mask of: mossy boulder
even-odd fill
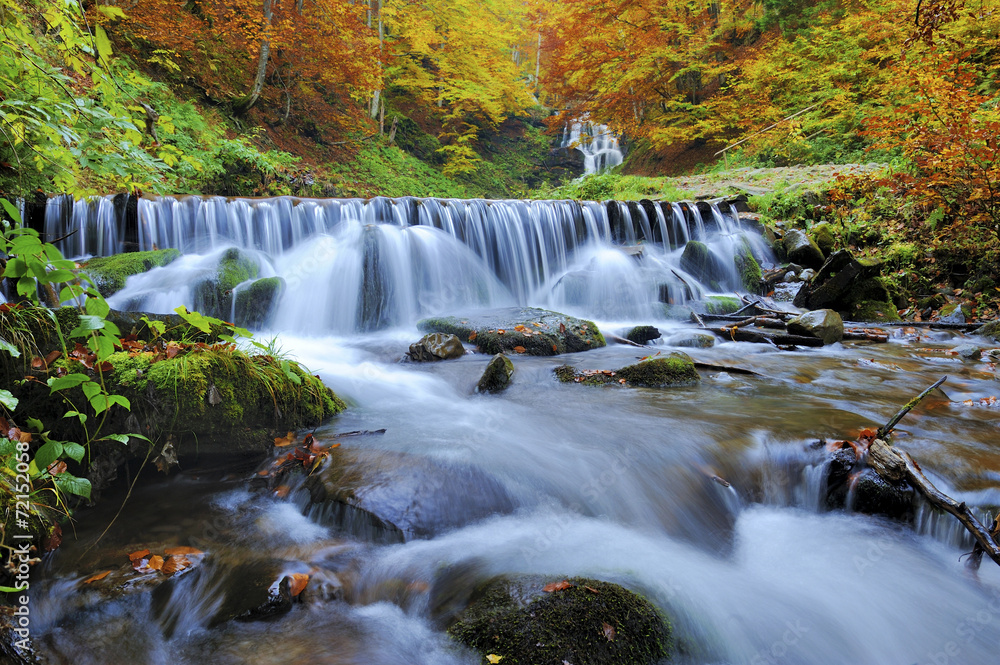
[[[231,248],[222,253],[215,275],[194,285],[194,310],[213,317],[229,321],[233,311],[233,290],[241,283],[258,278],[260,267],[258,262],[248,254],[236,248]]]
[[[987,323],[975,330],[973,334],[986,337],[996,342],[1000,342],[1000,320],[995,320]]]
[[[804,231],[797,229],[790,229],[785,234],[782,240],[788,261],[810,268],[820,268],[824,262],[824,254],[817,244]]]
[[[661,388],[674,386],[687,385],[698,382],[700,377],[691,358],[682,352],[673,352],[666,355],[659,354],[618,370],[578,370],[568,365],[563,365],[554,369],[557,378],[564,383],[574,382],[589,385],[625,385],[635,387]]]
[[[949,303],[942,307],[939,313],[939,321],[946,323],[965,323],[972,318],[971,308],[967,305],[963,303]]]
[[[148,271],[156,267],[161,267],[169,264],[181,255],[180,251],[174,248],[169,249],[134,252],[129,252],[106,257],[93,258],[81,265],[85,272],[90,276],[98,290],[103,296],[108,297],[120,290],[124,287],[128,277]]]
[[[235,324],[246,328],[257,329],[266,325],[285,287],[285,281],[279,277],[270,277],[255,280],[247,286],[237,290],[235,298]]]
[[[680,259],[679,267],[700,282],[713,290],[723,290],[730,272],[723,261],[713,253],[705,243],[693,240],[687,242]]]
[[[852,311],[846,312],[848,320],[862,322],[892,322],[901,320],[893,303],[886,301],[864,300],[854,303]]]
[[[448,628],[449,634],[462,643],[480,652],[485,664],[489,655],[500,656],[502,663],[513,665],[640,665],[657,663],[670,657],[673,651],[671,625],[655,606],[640,596],[618,585],[594,579],[574,578],[567,580],[568,587],[546,593],[545,586],[561,580],[536,576],[503,576],[484,582],[473,594],[469,605]]]
[[[820,222],[812,227],[809,232],[809,235],[821,251],[824,257],[828,257],[835,250],[836,242],[832,225],[828,222]]]
[[[434,361],[459,358],[465,354],[465,348],[457,335],[444,333],[429,333],[409,347],[408,355],[411,360],[418,362]]]
[[[485,371],[477,385],[477,392],[498,392],[506,389],[509,385],[514,372],[514,366],[511,360],[505,355],[501,353],[495,355],[488,364]]]
[[[819,338],[825,344],[832,344],[842,339],[844,334],[843,322],[841,316],[835,311],[828,309],[807,312],[791,319],[787,323],[788,334]]]
[[[661,332],[656,327],[647,325],[636,326],[627,331],[624,337],[631,342],[644,345],[651,341],[661,337]]]
[[[417,323],[418,330],[428,333],[439,332],[453,334],[463,341],[476,345],[477,351],[494,355],[498,353],[525,353],[529,355],[548,356],[571,352],[577,352],[605,346],[607,342],[594,322],[543,309],[514,307],[474,312],[464,316],[449,316],[424,319]]]
[[[737,246],[734,258],[736,269],[740,279],[740,284],[742,288],[751,293],[760,293],[763,280],[762,272],[759,264],[753,254],[748,241],[744,238],[741,243]]]
[[[717,295],[708,295],[700,302],[694,305],[703,313],[717,315],[725,315],[732,314],[744,307],[744,303],[737,296]]]

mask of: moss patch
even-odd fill
[[[500,577],[485,583],[475,592],[469,607],[448,630],[453,637],[482,654],[484,664],[487,655],[494,654],[503,658],[501,662],[516,665],[561,665],[567,662],[577,665],[639,665],[657,662],[669,657],[673,650],[670,624],[650,602],[620,586],[592,579],[572,578],[570,588],[547,593],[542,590],[544,585],[555,580],[533,576],[514,578]]]
[[[634,387],[642,387],[659,388],[691,384],[699,381],[700,377],[691,358],[682,352],[673,352],[667,355],[658,355],[615,371],[607,370],[577,370],[571,366],[565,365],[555,368],[554,372],[559,381],[566,383],[572,382],[588,385],[626,385]]]
[[[195,285],[194,290],[195,311],[224,320],[229,320],[233,309],[233,290],[237,285],[257,277],[259,273],[259,265],[253,258],[236,248],[232,248],[223,253],[214,276]]]
[[[285,287],[285,281],[279,277],[271,277],[256,280],[246,287],[237,291],[235,299],[235,324],[242,327],[255,329],[263,327],[267,322],[279,298]]]
[[[168,249],[125,253],[107,257],[92,258],[81,266],[93,280],[97,288],[102,295],[107,297],[124,288],[128,276],[144,273],[156,267],[164,266],[172,262],[180,256],[180,251],[173,248]]]
[[[744,238],[738,247],[735,254],[735,263],[742,287],[751,293],[760,293],[763,279],[762,272],[759,264],[753,255],[748,241]]]

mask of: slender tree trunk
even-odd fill
[[[379,41],[380,57],[383,51],[384,33],[384,25],[382,17],[382,0],[370,0],[368,15],[368,28],[377,28]],[[370,106],[370,116],[373,120],[378,117],[380,112],[380,106],[384,114],[384,104],[381,98],[382,89],[376,89],[373,93]],[[380,133],[383,133],[381,123],[380,124]]]
[[[271,26],[273,14],[273,5],[276,0],[263,0],[264,32],[262,36],[260,47],[257,70],[252,89],[249,95],[237,101],[234,105],[234,111],[239,115],[246,113],[256,104],[263,89],[270,52],[270,38],[268,32]]]

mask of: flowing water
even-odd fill
[[[612,133],[609,127],[585,119],[568,124],[565,128],[561,147],[580,150],[584,157],[584,175],[599,173],[609,170],[623,162],[624,154],[621,149],[618,136]]]
[[[825,507],[825,458],[814,442],[854,437],[861,428],[882,425],[902,404],[945,373],[945,387],[902,420],[895,442],[913,454],[941,490],[982,509],[1000,505],[1000,411],[988,398],[1000,391],[991,359],[963,361],[952,349],[972,339],[948,332],[896,328],[887,344],[851,342],[797,352],[732,341],[688,351],[697,361],[753,369],[757,376],[706,370],[699,385],[661,390],[559,384],[551,371],[561,363],[598,370],[622,367],[650,351],[620,345],[552,358],[516,356],[513,385],[498,396],[473,392],[488,358],[474,354],[437,364],[401,362],[421,316],[465,308],[530,303],[592,317],[608,333],[636,324],[656,324],[666,337],[687,325],[665,319],[662,285],[682,302],[709,291],[679,269],[678,254],[686,238],[701,238],[722,257],[746,236],[728,211],[697,206],[498,202],[167,199],[139,202],[139,237],[144,246],[179,246],[186,254],[174,264],[132,279],[117,300],[162,312],[192,301],[189,284],[229,245],[254,251],[264,275],[281,275],[287,285],[265,331],[350,403],[350,409],[314,434],[322,442],[350,430],[385,430],[384,434],[341,438],[339,452],[363,470],[374,495],[404,518],[396,531],[311,504],[302,486],[282,497],[253,487],[254,469],[193,469],[138,487],[100,543],[124,496],[107,495],[96,510],[80,513],[77,527],[32,580],[32,630],[42,651],[55,663],[478,663],[480,657],[452,643],[435,618],[436,594],[464,574],[536,573],[558,578],[579,575],[614,581],[644,594],[672,617],[682,663],[897,664],[994,663],[1000,631],[1000,570],[987,559],[975,575],[958,559],[972,544],[950,518],[920,507],[912,525]],[[152,590],[102,598],[83,578],[120,563],[127,552],[190,544],[209,553],[203,564]],[[250,580],[309,572],[307,601],[269,621],[227,621],[227,605]],[[99,242],[89,240],[98,222],[71,218],[62,209],[51,215],[89,229],[76,253],[114,252],[130,231],[112,218]],[[768,262],[762,243],[749,236],[755,253]]]

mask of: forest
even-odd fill
[[[995,650],[1000,579],[983,555],[1000,564],[1000,455],[995,454],[1000,297],[1000,4],[986,0],[0,0],[0,662],[36,663],[231,662],[428,663],[702,663],[979,662]],[[611,139],[622,162],[590,169],[586,149]]]

